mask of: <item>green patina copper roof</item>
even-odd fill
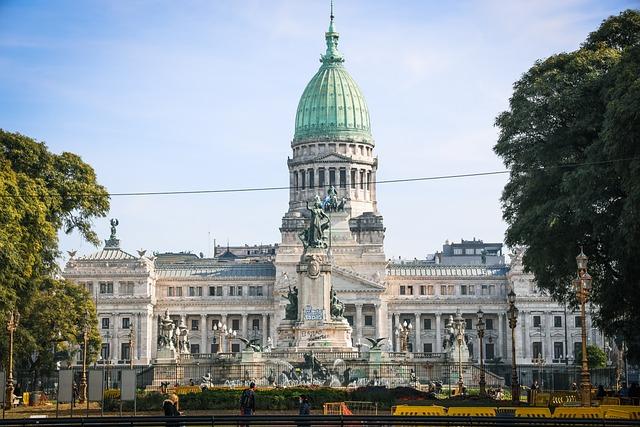
[[[344,58],[338,50],[339,33],[335,31],[332,15],[328,31],[325,34],[327,48],[325,54],[321,56],[322,65],[306,87],[299,102],[296,115],[294,143],[319,140],[348,140],[372,142],[368,109],[363,95],[358,86],[343,66]]]

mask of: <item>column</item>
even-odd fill
[[[442,337],[441,316],[441,312],[436,312],[435,315],[436,343],[435,344],[434,352],[441,353],[443,352],[442,343]]]
[[[503,358],[505,343],[507,342],[506,337],[504,333],[504,313],[498,313],[498,338],[495,345],[495,358]]]
[[[553,319],[552,315],[550,311],[545,311],[545,342],[543,350],[543,356],[547,361],[547,363],[551,363],[553,356],[553,346],[551,338],[551,329],[553,326]]]
[[[269,335],[272,339],[273,345],[276,346],[277,344],[277,339],[276,318],[276,314],[272,312],[269,316],[269,327],[270,335]]]
[[[394,336],[393,323],[393,314],[389,311],[387,311],[387,323],[388,339],[389,351],[394,351],[395,340]]]
[[[516,342],[517,347],[519,343],[521,358],[525,361],[530,358],[528,357],[529,351],[530,341],[528,335],[528,319],[531,313],[527,311],[522,311],[519,316],[518,323],[520,327],[516,326],[516,333],[520,331],[521,335],[521,339]],[[527,362],[530,363],[530,360]]]
[[[421,342],[421,314],[419,313],[414,313],[415,319],[415,323],[414,327],[415,333],[414,353],[420,352],[424,351],[423,350]]]
[[[376,304],[375,307],[376,323],[376,327],[375,338],[380,338],[384,336],[383,329],[384,329],[382,321],[383,320],[381,304]]]
[[[262,320],[260,330],[261,328],[261,334],[262,340],[261,340],[263,348],[267,343],[268,330],[267,327],[267,318],[268,318],[267,314],[262,314]]]
[[[357,343],[362,341],[362,331],[363,327],[362,318],[362,312],[363,304],[361,303],[357,303],[359,304],[355,304],[356,313],[354,325],[355,325],[356,329],[355,337],[356,337],[355,341],[356,345]]]
[[[248,316],[245,312],[245,314],[242,314],[241,329],[242,333],[242,337],[248,339]]]
[[[223,330],[222,326],[227,324],[227,314],[221,314],[221,319],[218,331],[219,331],[218,339],[218,343],[220,350],[221,354],[222,353],[226,352],[226,338],[221,334],[223,334]],[[229,326],[227,325],[227,329]]]
[[[210,349],[207,348],[208,340],[208,333],[207,314],[201,314],[200,319],[201,337],[200,352],[203,353],[209,353]]]
[[[400,346],[399,339],[400,338],[395,335],[395,331],[393,327],[392,325],[392,335],[394,338],[395,345],[394,348],[396,352],[400,351]],[[394,318],[394,324],[396,329],[399,327],[400,323],[400,316],[397,312],[393,314]]]

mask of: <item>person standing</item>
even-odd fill
[[[167,399],[163,403],[163,409],[165,417],[178,417],[182,415],[179,411],[178,406],[178,402],[179,400],[177,394],[170,394]],[[179,424],[176,422],[167,422],[166,425],[168,427],[177,427]]]
[[[241,415],[246,416],[250,416],[255,414],[255,394],[256,384],[253,382],[251,382],[248,389],[245,389],[242,393],[241,397],[240,402]]]

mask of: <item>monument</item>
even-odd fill
[[[289,288],[287,296],[289,303],[285,308],[285,320],[277,330],[281,336],[292,336],[293,347],[304,349],[319,348],[337,350],[352,350],[351,335],[352,329],[343,315],[344,305],[338,298],[332,286],[331,277],[332,270],[330,257],[328,253],[327,232],[331,225],[331,221],[325,210],[325,205],[333,207],[334,199],[330,190],[329,197],[323,202],[317,194],[311,202],[307,201],[307,208],[310,214],[309,225],[298,234],[305,248],[296,267],[298,287]],[[332,205],[328,205],[327,201],[331,201]]]

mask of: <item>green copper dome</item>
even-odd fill
[[[337,48],[339,34],[335,31],[332,16],[329,28],[325,35],[327,46],[326,54],[321,56],[322,65],[306,87],[299,102],[296,115],[294,143],[323,140],[335,140],[340,141],[351,140],[359,142],[372,142],[368,109],[363,95],[358,86],[343,66],[344,58]]]

